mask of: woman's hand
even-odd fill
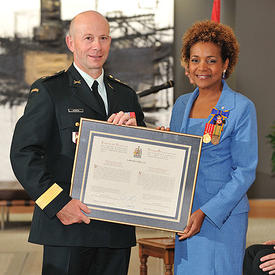
[[[200,232],[201,227],[204,220],[205,216],[204,212],[201,210],[199,209],[193,213],[192,214],[186,227],[183,233],[177,233],[179,236],[179,240],[181,240],[192,237],[194,235]]]
[[[170,131],[170,128],[168,127],[163,126],[159,126],[155,129],[163,131]]]

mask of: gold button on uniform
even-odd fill
[[[79,127],[80,123],[78,122],[76,122],[75,125],[77,127]]]

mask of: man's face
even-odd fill
[[[93,77],[96,78],[101,74],[103,64],[104,64],[108,56],[111,42],[111,38],[109,35],[109,26],[105,19],[99,16],[92,15],[84,15],[76,20],[75,21],[70,36],[67,37],[67,44],[69,48],[73,53],[75,63],[79,68]]]

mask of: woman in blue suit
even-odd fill
[[[230,89],[225,80],[231,74],[238,59],[239,47],[234,34],[230,27],[211,21],[202,21],[193,25],[186,33],[183,38],[182,57],[182,64],[186,69],[191,82],[197,86],[193,93],[183,95],[178,98],[173,108],[170,126],[172,131],[203,136],[203,143],[197,180],[191,216],[183,233],[179,233],[176,238],[175,253],[175,275],[241,275],[246,238],[249,205],[246,193],[255,178],[255,171],[257,164],[257,131],[256,114],[254,104],[246,97]]]

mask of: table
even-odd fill
[[[140,275],[147,275],[147,259],[149,256],[161,258],[164,260],[165,268],[165,275],[172,275],[173,273],[174,253],[175,242],[174,238],[168,237],[162,237],[160,238],[143,238],[138,240],[139,247],[140,267]]]
[[[3,231],[5,225],[5,221],[9,221],[9,207],[14,206],[32,206],[35,204],[34,203],[23,188],[18,182],[14,182],[10,181],[12,182],[0,182],[0,200],[1,214],[0,227]]]

